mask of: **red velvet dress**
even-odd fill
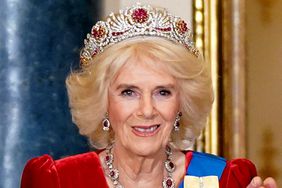
[[[21,186],[21,188],[108,188],[108,186],[103,171],[98,155],[94,152],[85,153],[54,161],[50,156],[46,155],[32,159],[27,164],[23,172]],[[255,166],[249,161],[245,159],[237,159],[235,160],[227,161],[227,163],[220,180],[220,188],[245,188],[256,174]],[[186,167],[187,169],[193,156],[193,151],[186,152]]]

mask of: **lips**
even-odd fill
[[[131,127],[134,129],[132,129],[134,134],[138,136],[145,137],[151,136],[155,135],[158,132],[160,125],[158,124],[154,125],[148,126],[135,126]]]

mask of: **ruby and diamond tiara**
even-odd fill
[[[112,13],[108,16],[107,21],[99,21],[92,27],[91,32],[84,41],[84,47],[81,51],[80,56],[80,63],[82,67],[88,66],[92,58],[96,55],[102,52],[106,47],[124,40],[139,36],[153,36],[165,38],[171,41],[177,42],[181,44],[187,48],[191,53],[197,57],[200,55],[199,51],[194,45],[191,30],[187,26],[186,22],[180,18],[170,14],[164,9],[153,8],[148,5],[137,4],[133,6],[122,10],[121,9],[117,15]]]

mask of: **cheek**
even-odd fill
[[[176,115],[179,110],[179,102],[177,98],[174,99],[166,102],[159,103],[157,109],[158,107],[158,110],[160,114],[165,121],[170,122],[170,123],[175,121],[175,119]]]
[[[130,116],[134,111],[134,110],[136,107],[136,102],[132,101],[126,101],[118,100],[120,101],[110,99],[109,101],[108,110],[110,120],[112,125],[114,126],[118,126],[125,123]]]

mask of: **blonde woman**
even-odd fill
[[[30,160],[25,168],[22,179],[22,188],[48,187],[57,188],[113,188],[130,188],[134,187],[145,188],[207,187],[236,188],[247,187],[252,188],[264,185],[259,177],[253,178],[257,175],[255,167],[249,160],[241,159],[227,161],[221,157],[186,150],[191,147],[205,125],[213,100],[210,72],[207,64],[193,44],[190,30],[182,19],[169,14],[164,10],[141,5],[135,5],[110,16],[106,22],[101,21],[94,25],[86,40],[81,53],[81,70],[70,73],[66,81],[73,120],[79,128],[81,134],[87,136],[97,151],[68,157],[58,160],[54,160],[48,155],[43,156]],[[269,183],[275,187],[275,182],[271,179],[266,179],[265,188]]]

